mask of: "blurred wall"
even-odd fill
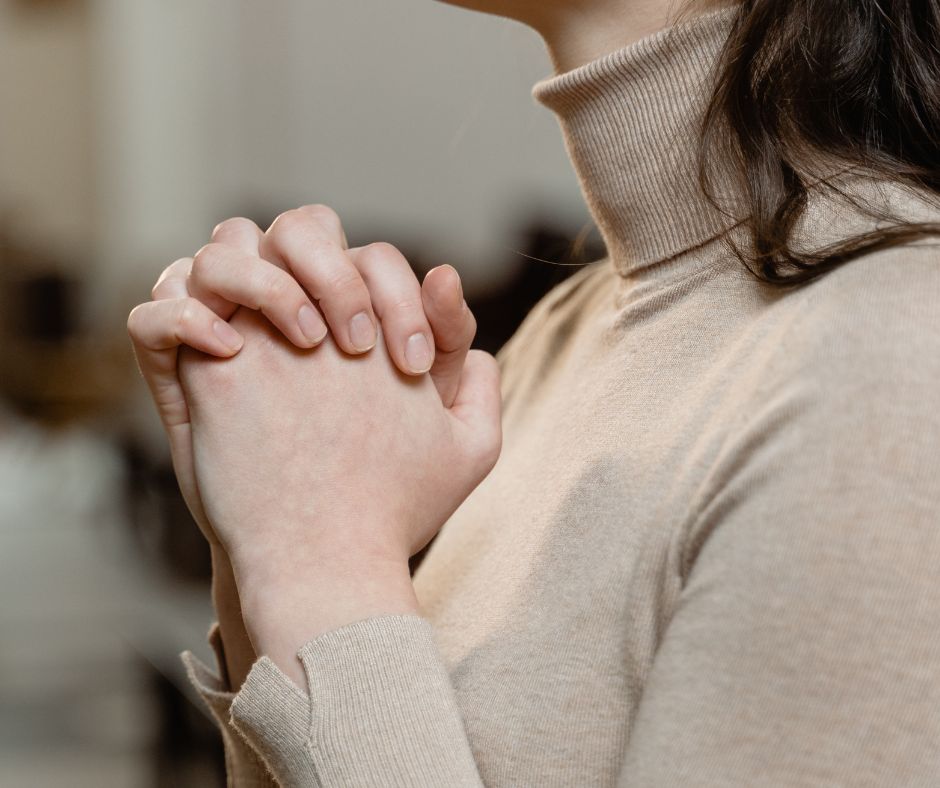
[[[39,252],[64,256],[90,251],[96,226],[94,185],[93,140],[94,113],[91,104],[91,33],[86,4],[79,2],[62,2],[32,11],[28,3],[0,0],[0,231],[14,229],[18,235],[30,238]]]
[[[587,216],[553,116],[530,98],[531,85],[551,70],[538,37],[518,24],[457,9],[429,0],[346,0],[328,3],[308,0],[87,0],[93,39],[97,199],[96,256],[107,272],[110,301],[122,303],[165,264],[200,247],[214,223],[231,214],[269,215],[305,202],[326,202],[336,208],[357,240],[414,240],[438,262],[450,262],[462,270],[469,292],[505,275],[510,227],[529,212],[557,213],[582,222]]]
[[[264,223],[286,208],[321,201],[336,207],[354,244],[386,239],[403,247],[422,268],[446,262],[460,269],[470,300],[496,287],[521,264],[519,229],[533,219],[575,232],[589,219],[554,116],[531,98],[531,85],[552,71],[539,37],[517,23],[422,0],[0,0],[0,258],[11,282],[0,281],[15,302],[14,278],[59,271],[75,282],[84,356],[69,348],[66,355],[83,370],[94,357],[108,361],[85,388],[99,392],[112,390],[120,370],[132,365],[124,324],[129,308],[146,298],[158,273],[171,262],[200,248],[214,224],[229,215],[249,215]],[[138,385],[128,413],[157,444],[162,438],[142,386]]]
[[[530,98],[531,85],[551,70],[539,40],[520,25],[421,0],[0,0],[0,564],[0,732],[0,784],[89,786],[210,785],[221,760],[213,728],[188,701],[177,652],[202,646],[210,615],[208,589],[196,578],[208,571],[205,547],[184,511],[166,456],[167,444],[133,362],[124,324],[130,306],[146,298],[159,270],[202,245],[216,221],[238,213],[269,221],[277,212],[308,202],[327,202],[339,210],[352,241],[389,240],[417,253],[424,264],[452,263],[462,272],[468,297],[482,296],[522,261],[514,246],[551,257],[552,229],[579,228],[588,219],[554,119]],[[511,292],[489,297],[490,336],[506,336],[552,275],[573,270],[544,265]],[[543,238],[540,246],[517,236],[522,231]]]
[[[326,202],[338,210],[354,243],[385,239],[418,253],[420,268],[447,262],[459,268],[470,300],[497,286],[521,264],[519,229],[533,218],[576,232],[589,219],[554,116],[531,98],[531,85],[552,71],[539,37],[520,24],[422,0],[0,0],[0,258],[18,277],[58,270],[77,282],[85,341],[83,357],[70,348],[68,358],[106,358],[129,369],[132,361],[123,325],[130,307],[146,298],[158,273],[172,261],[201,247],[215,223],[230,215],[249,215],[264,223],[285,209],[309,202]],[[158,442],[161,436],[141,385],[130,413]],[[88,390],[114,389],[115,373],[105,370]]]

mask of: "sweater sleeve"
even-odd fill
[[[446,670],[435,645],[430,621],[417,616],[380,616],[352,623],[307,642],[299,653],[309,683],[303,692],[265,656],[256,662],[237,695],[188,652],[184,656],[191,680],[222,728],[230,780],[234,785],[413,786],[479,786],[483,785]],[[503,397],[511,390],[514,361],[528,334],[540,325],[544,312],[568,296],[586,281],[609,268],[604,259],[586,267],[557,286],[532,309],[523,324],[495,355],[503,377]],[[225,675],[218,631],[213,629],[220,677]]]
[[[437,650],[430,621],[417,615],[383,615],[360,620],[323,634],[305,644],[298,653],[308,681],[303,692],[266,656],[257,660],[231,706],[231,720],[235,729],[258,751],[282,786],[417,786],[457,788],[482,785],[448,673]]]
[[[940,268],[910,281],[930,297],[915,297],[913,290],[887,281],[848,303],[806,310],[778,352],[707,480],[685,538],[684,585],[653,662],[634,724],[619,784],[626,786],[838,785],[927,787],[940,784],[940,371]]]
[[[225,666],[224,648],[219,627],[216,622],[210,629],[208,639],[214,653],[217,666],[216,674],[189,651],[184,652],[181,656],[190,681],[208,708],[222,735],[228,786],[235,788],[271,788],[277,784],[262,759],[247,741],[234,728],[231,721],[231,705],[235,695],[229,684]]]

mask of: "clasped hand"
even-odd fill
[[[175,469],[187,504],[210,543],[229,556],[246,609],[270,610],[321,590],[325,582],[335,589],[379,582],[387,566],[391,583],[401,583],[400,567],[428,542],[495,464],[501,443],[498,367],[490,354],[468,350],[476,325],[463,300],[455,270],[443,265],[419,284],[401,254],[385,243],[349,250],[338,216],[325,206],[309,206],[281,215],[265,233],[247,220],[230,220],[216,228],[210,245],[168,267],[154,288],[154,300],[136,307],[127,321],[137,356],[167,432]],[[356,614],[351,607],[306,623],[308,635]]]

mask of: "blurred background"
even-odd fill
[[[200,248],[214,225],[228,216],[247,215],[265,228],[279,212],[309,202],[327,202],[342,216],[351,245],[388,240],[403,250],[419,275],[442,262],[456,266],[480,326],[476,346],[495,352],[538,298],[577,267],[604,253],[588,217],[554,117],[530,97],[531,86],[552,70],[538,37],[518,24],[421,0],[0,0],[0,786],[223,786],[221,744],[207,716],[188,688],[177,654],[188,647],[208,661],[208,555],[178,494],[163,436],[134,362],[125,328],[126,316],[167,264]]]

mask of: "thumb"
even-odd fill
[[[430,375],[438,390],[445,408],[452,407],[459,387],[465,358],[473,341],[477,326],[475,318],[463,298],[459,275],[455,269],[448,265],[441,265],[426,273],[422,285],[422,298],[426,316],[433,332],[435,344],[434,362],[430,370]]]
[[[465,447],[489,464],[487,472],[491,469],[499,455],[502,441],[500,371],[496,359],[490,354],[480,350],[470,350],[466,357],[455,400],[449,411],[457,423],[458,432]]]

